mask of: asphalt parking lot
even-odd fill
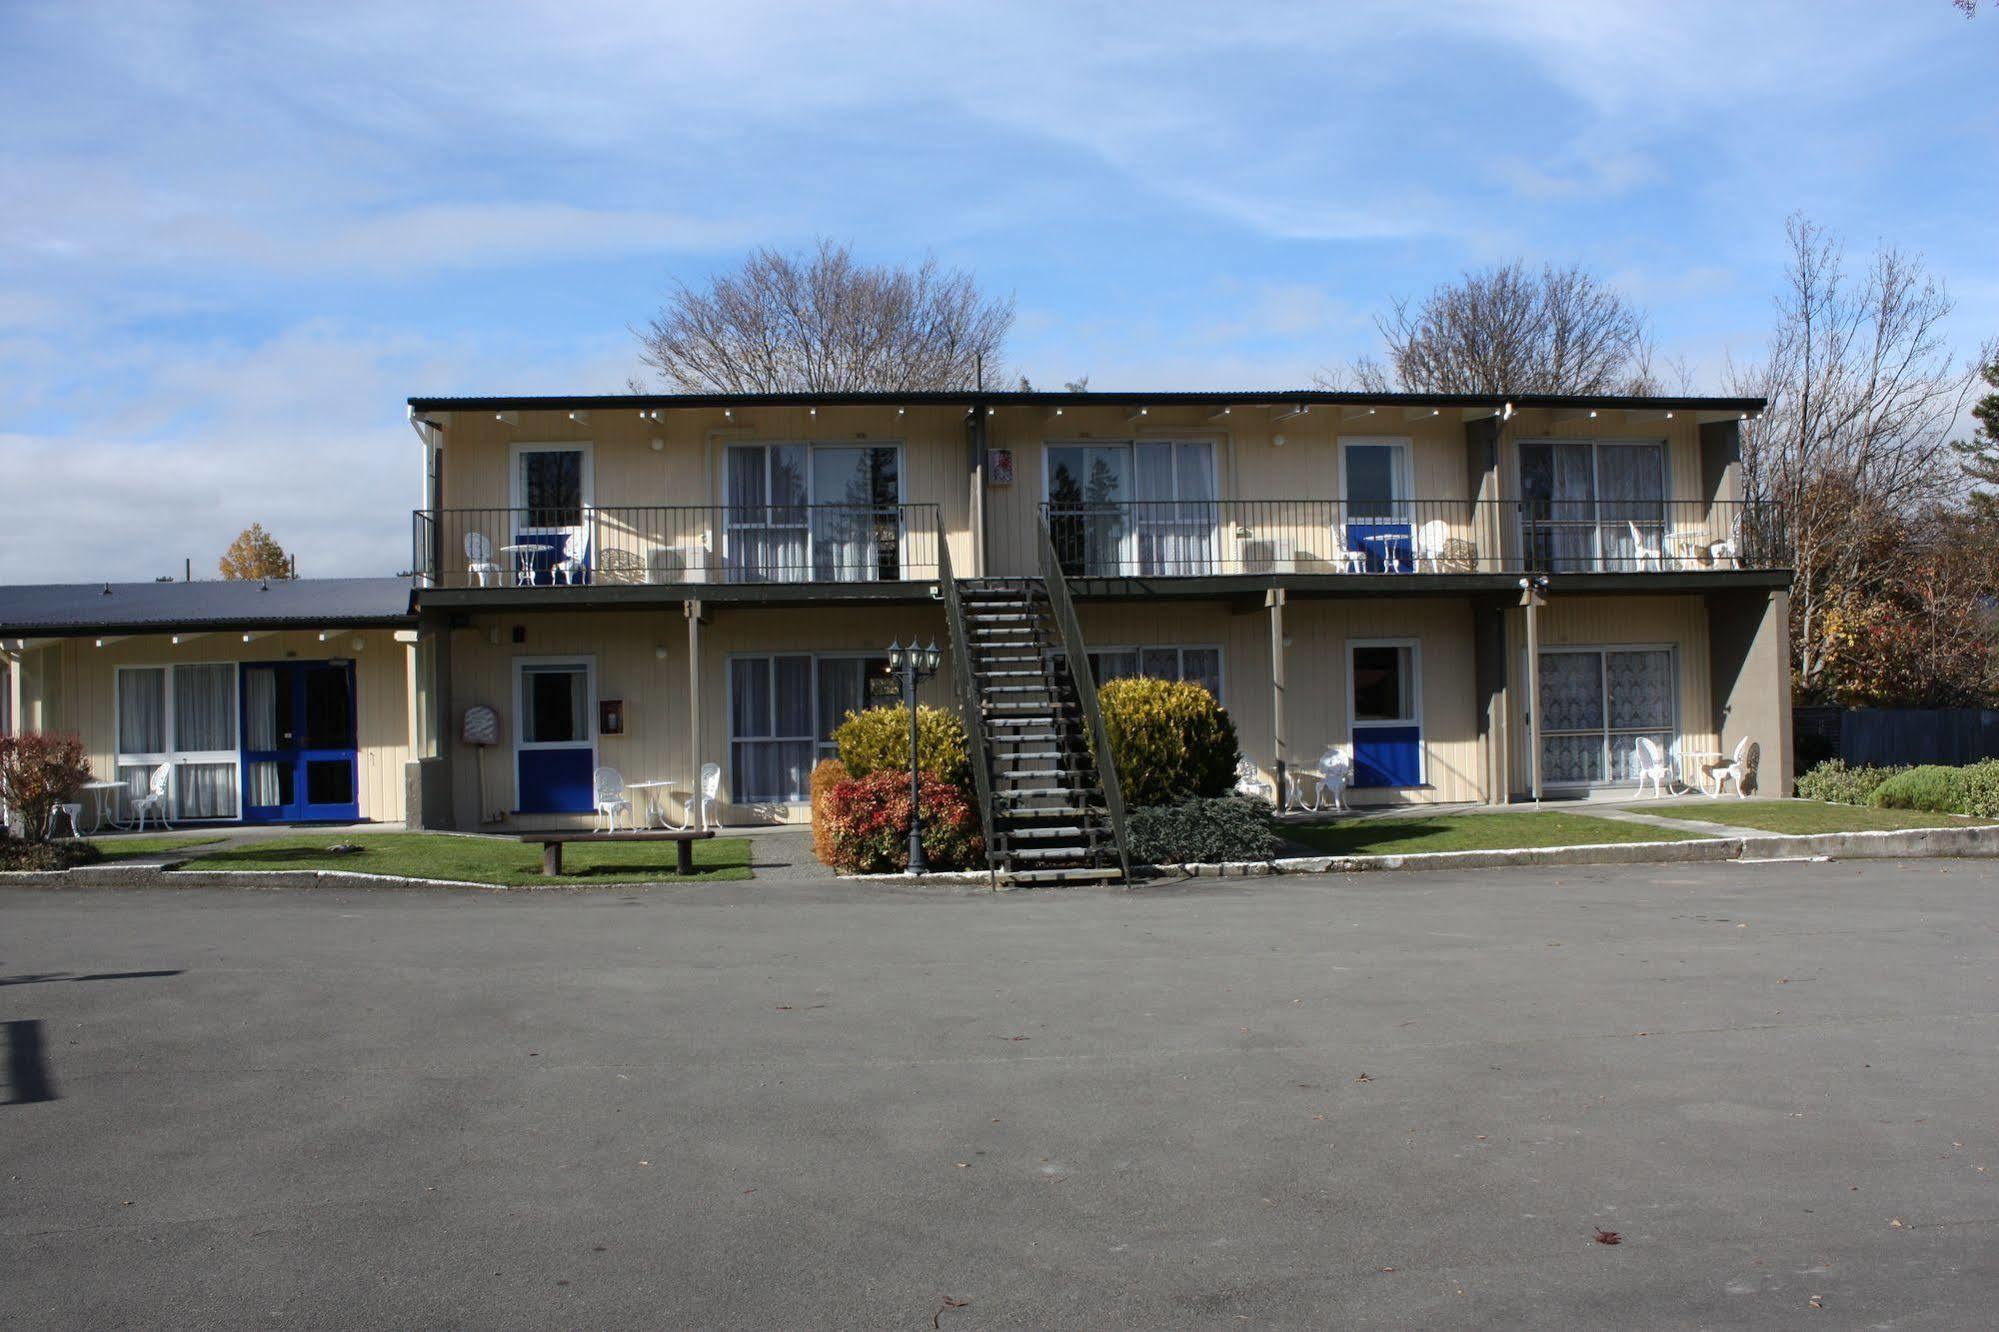
[[[0,1108],[0,1320],[12,1327],[655,1326],[806,1327],[1241,1326],[1988,1325],[1999,1278],[1999,863],[1930,861],[1616,868],[1228,881],[1149,891],[973,895],[794,882],[580,893],[208,889],[0,891],[0,1013],[8,1039],[8,1103]]]

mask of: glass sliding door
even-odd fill
[[[258,821],[350,821],[359,817],[357,783],[357,737],[353,666],[349,661],[265,663],[243,667],[242,704],[243,717],[244,819]]]
[[[1204,440],[1145,440],[1090,444],[1053,444],[1048,447],[1046,489],[1051,538],[1065,573],[1077,576],[1185,575],[1214,572],[1218,513],[1212,443]]]
[[[732,445],[727,449],[724,569],[729,582],[806,581],[810,568],[809,552],[807,447],[802,444]]]
[[[1141,441],[1134,444],[1136,572],[1142,575],[1193,575],[1213,573],[1217,514],[1212,447],[1207,441]]]
[[[1121,571],[1125,558],[1129,503],[1132,497],[1130,449],[1121,445],[1051,445],[1047,452],[1047,495],[1051,540],[1064,573],[1070,576],[1109,576]]]
[[[525,585],[555,582],[555,565],[571,553],[585,572],[568,574],[571,581],[585,581],[593,553],[588,548],[591,483],[589,451],[578,445],[517,445],[513,451],[512,493],[514,509],[513,545],[520,548],[510,552],[517,580]]]
[[[901,579],[904,535],[901,530],[899,451],[896,447],[812,446],[811,451],[812,552],[814,577],[821,581],[854,582]]]
[[[1344,549],[1362,554],[1367,572],[1401,572],[1413,568],[1413,515],[1408,442],[1397,440],[1344,440],[1341,451],[1344,510]]]
[[[887,659],[881,655],[797,653],[732,657],[729,664],[730,718],[730,800],[740,803],[800,803],[809,798],[810,769],[818,760],[837,756],[832,733],[850,714],[891,701],[877,695],[871,684],[886,675]]]
[[[1658,551],[1666,532],[1666,477],[1663,445],[1655,442],[1527,441],[1520,445],[1523,550],[1531,570],[1552,572],[1636,571],[1654,566],[1638,553],[1641,547]]]
[[[1652,738],[1665,753],[1676,743],[1676,675],[1671,648],[1588,648],[1544,649],[1538,666],[1541,712],[1539,742],[1541,746],[1543,780],[1550,786],[1589,786],[1634,779],[1638,738]]]

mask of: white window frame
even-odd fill
[[[1604,657],[1611,653],[1664,652],[1668,655],[1671,677],[1669,692],[1672,706],[1670,719],[1664,729],[1676,744],[1684,737],[1681,727],[1681,670],[1678,645],[1673,642],[1645,643],[1541,644],[1538,651],[1544,656],[1559,653],[1588,653]],[[1619,734],[1631,736],[1652,733],[1655,728],[1613,728],[1610,723],[1609,677],[1606,662],[1600,668],[1602,725],[1598,730],[1604,745],[1604,776],[1598,781],[1560,782],[1544,780],[1544,787],[1565,790],[1593,790],[1622,785],[1631,779],[1615,777],[1612,743]],[[1544,735],[1540,718],[1526,718],[1534,724],[1523,727],[1538,753]],[[1587,731],[1566,730],[1552,733],[1564,736],[1591,734]],[[1538,676],[1538,660],[1530,663]]]
[[[1413,440],[1407,436],[1343,436],[1339,436],[1339,490],[1343,522],[1409,523],[1413,521],[1415,497],[1413,493]],[[1393,480],[1396,496],[1391,502],[1389,514],[1361,513],[1354,510],[1348,466],[1349,450],[1355,447],[1389,447],[1395,454]]]
[[[1413,637],[1346,638],[1343,662],[1345,689],[1347,733],[1347,751],[1350,761],[1356,760],[1358,732],[1365,730],[1399,728],[1413,726],[1418,730],[1418,780],[1415,785],[1383,789],[1411,789],[1429,786],[1428,764],[1430,741],[1423,714],[1423,677],[1420,639]],[[1411,717],[1390,721],[1358,721],[1356,714],[1353,656],[1356,649],[1370,647],[1407,647],[1410,651],[1411,678],[1407,692]]]
[[[1516,508],[1515,537],[1524,554],[1526,517],[1522,460],[1525,447],[1536,445],[1591,445],[1591,491],[1594,502],[1601,503],[1599,449],[1607,447],[1654,447],[1659,450],[1661,462],[1661,482],[1662,538],[1674,530],[1674,497],[1671,441],[1664,437],[1566,437],[1541,435],[1516,440],[1512,450],[1512,485]],[[1593,524],[1593,547],[1590,556],[1596,572],[1612,572],[1603,568],[1605,561],[1601,523]]]
[[[816,470],[812,454],[822,448],[874,449],[887,448],[896,451],[896,506],[898,517],[898,575],[907,580],[913,534],[901,526],[908,480],[908,454],[903,439],[814,439],[776,438],[772,439],[724,439],[722,446],[721,468],[722,508],[719,557],[725,570],[728,566],[730,532],[739,525],[742,530],[757,530],[758,524],[731,524],[728,515],[737,507],[730,478],[733,472],[728,463],[730,449],[755,448],[765,451],[766,496],[769,492],[769,450],[781,447],[799,447],[807,451],[804,470],[808,570],[811,560],[812,509],[824,502],[816,494]],[[792,652],[762,655],[799,655]]]
[[[115,668],[112,718],[114,775],[129,767],[145,767],[149,773],[163,763],[172,764],[168,793],[174,819],[201,822],[241,822],[246,778],[242,761],[242,734],[241,663],[230,661],[124,663]],[[231,725],[237,747],[230,750],[181,751],[177,748],[176,723],[176,682],[179,669],[185,667],[228,667],[231,674]],[[125,672],[163,671],[162,733],[165,749],[156,753],[129,752],[122,749],[122,700]],[[178,809],[178,779],[181,766],[219,766],[226,763],[235,770],[233,811],[224,816],[183,816]]]
[[[526,521],[527,502],[522,471],[522,460],[527,454],[572,452],[580,453],[580,518],[582,527],[587,528],[594,509],[594,451],[592,442],[517,442],[510,445],[509,456],[510,477],[509,484],[510,506],[517,520],[514,529],[517,534],[546,534],[575,532],[581,528],[565,526],[535,526]]]
[[[733,765],[735,746],[739,740],[748,743],[797,743],[808,740],[813,747],[813,760],[815,765],[824,758],[823,748],[828,742],[820,737],[826,719],[819,716],[820,694],[819,668],[822,661],[847,660],[877,660],[885,658],[885,652],[858,649],[822,651],[781,649],[735,651],[726,654],[724,666],[725,688],[724,706],[728,718],[727,761],[723,767],[731,786],[729,797],[732,803],[785,804],[790,807],[802,807],[807,801],[794,801],[770,795],[746,795],[735,791]],[[803,657],[809,660],[809,700],[813,729],[812,736],[738,736],[734,729],[735,712],[732,693],[735,665],[738,661],[767,661],[782,657]]]
[[[524,752],[589,749],[593,771],[599,764],[597,664],[595,654],[555,654],[549,655],[517,656],[511,659],[513,720],[512,733],[512,761],[510,765],[511,809],[520,810],[519,757]],[[588,736],[587,745],[576,741],[529,742],[524,739],[527,710],[524,688],[528,667],[582,667],[585,675],[584,721]]]

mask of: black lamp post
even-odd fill
[[[887,653],[890,673],[901,677],[904,702],[909,714],[910,741],[911,823],[907,874],[928,873],[928,868],[921,841],[920,776],[918,765],[919,738],[916,691],[919,684],[935,675],[939,667],[940,653],[934,639],[927,648],[918,646],[914,637],[908,648],[893,642]]]

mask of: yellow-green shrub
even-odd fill
[[[1231,789],[1240,752],[1232,720],[1206,688],[1193,683],[1144,678],[1127,678],[1111,681],[1099,690],[1099,706],[1127,807],[1170,805],[1185,798],[1221,796]]]
[[[825,804],[831,790],[840,783],[849,780],[851,774],[838,759],[825,759],[816,764],[810,775],[809,788],[814,854],[824,863],[831,863],[832,848],[830,840],[829,823],[825,814]]]
[[[909,711],[904,705],[855,711],[832,733],[841,760],[851,777],[859,779],[883,770],[908,772],[909,766]],[[969,787],[971,779],[966,738],[961,720],[955,713],[927,705],[918,705],[918,769],[959,787]]]

